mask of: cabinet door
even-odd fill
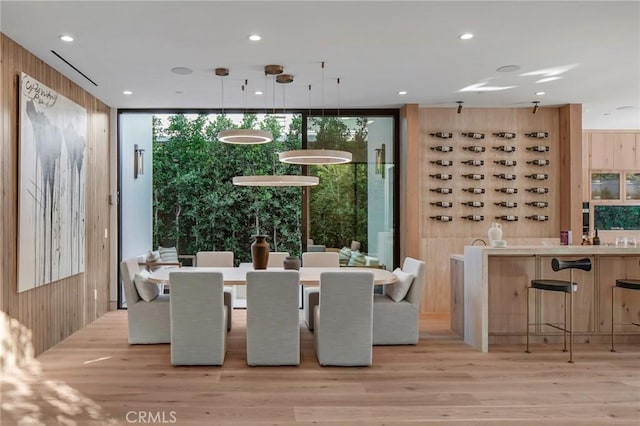
[[[628,278],[633,279],[640,279],[640,256],[599,256],[598,276],[599,286],[599,314],[598,323],[600,332],[609,333],[611,325],[611,311],[612,307],[611,302],[612,293],[611,289],[615,284],[616,279]],[[615,312],[615,324],[636,322],[640,324],[640,291],[624,289],[616,289],[615,304],[613,308]],[[616,332],[632,331],[637,333],[639,328],[635,326],[616,326]]]
[[[591,136],[590,159],[590,168],[593,170],[610,170],[614,168],[613,162],[614,150],[613,137],[614,135],[610,133],[592,133]]]
[[[573,281],[578,283],[578,290],[573,293],[574,313],[574,332],[595,332],[595,322],[594,318],[596,309],[595,300],[595,285],[594,268],[589,272],[574,269]],[[539,315],[536,322],[553,323],[564,323],[564,293],[560,292],[543,291],[535,290],[537,294],[538,311]],[[540,275],[541,279],[570,280],[570,270],[554,272],[551,267],[552,257],[540,256]],[[548,327],[542,327],[540,332],[552,334],[562,333],[561,331]],[[574,256],[565,258],[559,257],[563,260],[573,260],[578,258]],[[594,258],[590,257],[593,263]]]
[[[619,170],[636,170],[638,167],[638,160],[637,162],[638,153],[636,147],[636,135],[633,133],[621,133],[612,135],[613,153],[613,168]]]
[[[535,257],[531,256],[527,257],[498,257],[490,256],[488,267],[489,301],[489,334],[525,334],[527,321],[526,316],[527,288],[535,275]]]

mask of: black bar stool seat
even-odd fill
[[[560,325],[549,323],[542,323],[544,324],[563,331],[564,337],[564,344],[563,351],[567,352],[567,333],[569,336],[569,353],[570,351],[569,363],[573,363],[573,292],[577,291],[578,284],[573,281],[573,270],[578,269],[590,272],[592,265],[591,259],[586,258],[575,260],[561,260],[554,257],[551,262],[552,270],[556,272],[566,269],[570,270],[570,280],[540,279],[535,279],[531,281],[531,285],[527,288],[527,318],[526,341],[526,352],[529,353],[529,329],[531,325],[537,325],[539,324],[529,322],[530,290],[538,290],[564,293],[564,323]],[[569,318],[567,321],[567,295],[569,300]]]
[[[614,331],[615,321],[614,313],[615,309],[615,289],[640,290],[640,280],[623,278],[625,279],[617,279],[614,287],[612,285],[611,305],[611,352],[616,352],[614,345],[614,337],[615,329]],[[619,325],[629,325],[640,326],[640,323],[632,322],[628,323],[622,323]]]
[[[640,290],[640,280],[628,279],[617,279],[616,282],[616,286],[622,288],[634,290]]]

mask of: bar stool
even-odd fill
[[[538,323],[529,323],[529,302],[531,289],[537,290],[559,292],[564,293],[564,321],[561,328],[559,325],[550,323],[542,323],[564,332],[564,343],[563,352],[567,352],[567,332],[569,335],[569,363],[573,363],[573,292],[576,291],[578,284],[573,281],[573,270],[578,269],[590,272],[592,265],[591,259],[585,258],[577,260],[565,261],[553,258],[551,264],[553,271],[557,272],[566,269],[570,269],[570,280],[536,279],[531,281],[531,285],[527,289],[527,308],[526,353],[530,353],[529,346],[529,329],[531,325],[538,325]],[[569,301],[569,311],[568,328],[567,326],[567,293]]]
[[[614,346],[614,317],[615,295],[615,289],[617,288],[633,290],[640,290],[640,280],[628,279],[617,279],[615,286],[612,286],[612,298],[611,321],[611,352],[616,352]],[[622,323],[619,325],[631,325],[640,326],[640,323],[630,322],[632,323]]]

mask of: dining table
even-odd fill
[[[250,263],[244,264],[241,263],[239,267],[165,267],[152,272],[148,280],[158,284],[170,284],[170,274],[173,272],[221,272],[223,275],[224,285],[246,285],[246,275],[248,271],[255,271]],[[300,277],[300,284],[307,286],[318,286],[320,281],[321,274],[325,272],[370,272],[374,274],[374,285],[381,285],[393,284],[397,282],[397,277],[391,272],[383,269],[363,267],[302,267],[298,270]],[[270,267],[265,271],[283,271],[284,267]]]

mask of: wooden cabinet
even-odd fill
[[[623,278],[640,279],[640,256],[629,257],[601,256],[599,262],[599,267],[597,273],[599,282],[598,305],[599,303],[598,331],[609,334],[611,325],[611,306],[612,288],[615,284],[615,280]],[[640,323],[640,291],[621,289],[616,289],[615,320],[616,324],[633,322]],[[637,331],[639,327],[631,328],[626,328],[622,327],[618,329],[621,333],[625,331]]]
[[[535,278],[535,260],[534,256],[518,257],[501,257],[497,256],[489,258],[489,304],[492,308],[489,312],[489,334],[502,334],[523,333],[527,324],[526,314],[527,288],[531,280]]]

